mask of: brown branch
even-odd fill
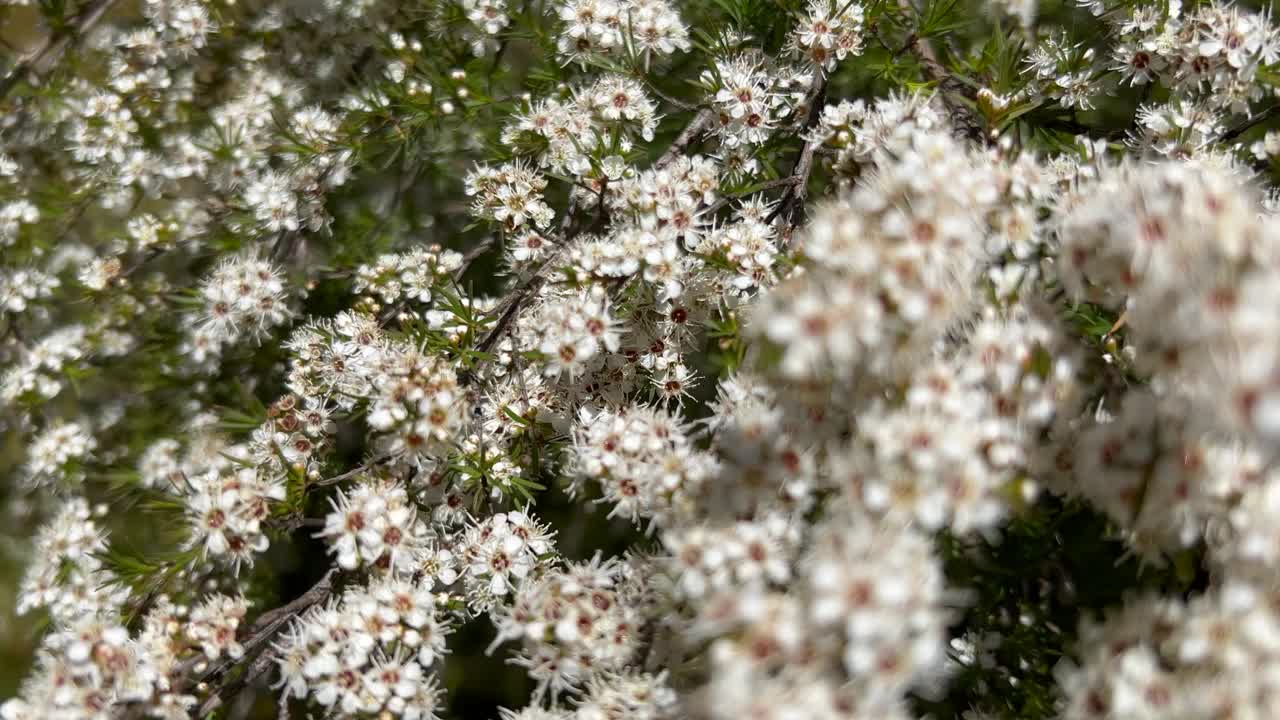
[[[274,653],[261,651],[284,623],[300,615],[329,596],[333,588],[332,579],[337,570],[332,568],[313,586],[291,602],[262,614],[247,631],[247,637],[242,644],[245,652],[239,659],[233,660],[229,658],[207,670],[197,679],[190,676],[204,659],[200,653],[180,664],[174,674],[174,691],[180,691],[187,687],[198,687],[202,684],[220,680],[232,667],[251,661],[250,667],[234,679],[221,685],[215,686],[195,717],[206,717],[248,685],[267,674],[274,659]],[[142,702],[131,701],[116,706],[112,711],[113,720],[131,720],[142,716],[145,706]]]
[[[660,169],[671,163],[710,126],[715,117],[713,111],[706,109],[699,111],[658,160],[654,163],[654,167]]]
[[[476,344],[475,349],[482,353],[488,353],[512,324],[528,301],[537,293],[546,280],[546,271],[557,263],[563,250],[562,246],[529,275],[520,285],[505,296],[498,306],[500,314],[496,323]],[[483,366],[485,361],[482,359],[476,362],[476,366],[459,374],[459,383],[464,386],[473,382],[479,369]]]
[[[955,134],[984,145],[987,139],[983,123],[973,109],[956,97],[964,98],[971,102],[976,102],[976,91],[960,80],[943,65],[935,49],[929,39],[920,37],[914,30],[908,37],[903,49],[912,52],[920,64],[926,78],[937,86],[940,98],[950,117]],[[899,6],[905,10],[916,11],[911,0],[898,0]]]
[[[806,99],[808,107],[808,113],[799,134],[804,143],[788,177],[790,181],[778,205],[768,216],[767,221],[783,215],[789,225],[794,225],[797,217],[802,213],[807,195],[807,184],[811,174],[816,151],[821,142],[817,140],[804,138],[820,121],[825,105],[827,81],[825,74],[819,73],[815,78]]]
[[[24,76],[37,72],[41,66],[55,65],[73,45],[98,23],[108,10],[115,4],[116,0],[95,0],[67,26],[46,36],[38,47],[17,63],[0,81],[0,98],[4,98]]]
[[[916,38],[910,46],[920,63],[925,76],[937,86],[940,98],[950,117],[954,132],[959,136],[984,145],[987,139],[983,123],[973,109],[957,98],[964,98],[972,102],[976,100],[976,92],[944,67],[927,39]]]
[[[206,683],[223,678],[228,671],[235,666],[250,660],[250,666],[239,675],[211,690],[210,695],[198,712],[197,717],[206,717],[247,686],[270,671],[275,654],[265,647],[283,625],[328,598],[333,589],[333,579],[336,569],[330,569],[318,582],[293,601],[262,614],[249,629],[247,639],[241,643],[245,653],[237,660],[227,659],[204,674],[199,682]]]

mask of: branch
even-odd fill
[[[976,92],[950,72],[940,61],[937,52],[928,39],[920,37],[914,30],[908,37],[903,50],[910,50],[920,63],[925,76],[937,86],[940,98],[950,115],[954,131],[957,135],[974,141],[980,144],[985,144],[987,139],[983,123],[971,108],[954,97],[959,96],[972,102],[976,100]],[[916,11],[910,0],[898,0],[899,6],[905,10]]]
[[[546,281],[545,271],[555,265],[563,251],[563,245],[536,269],[515,289],[507,294],[499,304],[500,316],[494,327],[489,330],[476,345],[475,349],[482,353],[488,353],[515,320],[525,305]],[[476,367],[460,373],[459,383],[464,386],[470,384],[474,379],[477,372],[484,364],[483,359],[477,362]]]
[[[116,0],[94,0],[76,19],[65,28],[47,35],[38,47],[17,63],[0,81],[0,98],[5,97],[20,80],[29,73],[34,73],[39,66],[56,64],[69,49],[87,32],[94,27],[111,7],[115,4]]]
[[[330,569],[317,583],[291,602],[262,614],[249,629],[247,638],[242,644],[245,652],[238,661],[227,658],[196,679],[189,676],[204,659],[200,653],[180,664],[174,674],[174,689],[178,691],[187,686],[197,687],[218,678],[237,665],[252,660],[250,667],[235,679],[212,689],[209,697],[194,717],[206,717],[250,683],[268,673],[275,656],[270,652],[259,652],[284,623],[303,613],[311,607],[323,601],[332,591],[332,577],[338,570]],[[137,701],[131,701],[115,706],[112,711],[112,720],[131,720],[142,717],[145,710],[144,704]]]
[[[572,208],[563,218],[561,230],[564,234],[560,248],[549,257],[518,286],[507,293],[498,305],[499,318],[495,324],[476,345],[475,349],[482,353],[489,353],[546,281],[546,271],[555,267],[568,244],[576,234],[571,229],[573,215]],[[714,119],[712,111],[705,109],[696,114],[654,165],[655,169],[660,168],[675,160],[683,150],[693,143]],[[475,367],[459,374],[459,383],[465,387],[474,381],[478,371],[485,363],[485,359],[478,360]]]
[[[1220,142],[1228,142],[1233,140],[1242,135],[1254,127],[1263,123],[1276,113],[1280,108],[1280,104],[1274,104],[1260,111],[1247,120],[1236,126],[1226,131],[1219,139]]]
[[[927,40],[917,39],[912,42],[911,48],[919,61],[926,77],[937,85],[940,99],[948,111],[955,133],[960,136],[984,145],[987,140],[984,125],[972,108],[956,99],[956,95],[974,102],[976,95],[973,90],[949,71],[938,61],[936,53]]]
[[[707,208],[703,213],[708,216],[713,215],[735,200],[781,187],[789,187],[797,183],[797,178],[793,176],[788,176],[768,181],[751,187],[744,191],[725,195]]]
[[[330,569],[316,584],[292,601],[262,614],[249,630],[247,639],[241,644],[245,652],[239,660],[228,659],[211,669],[199,680],[202,684],[225,675],[233,666],[252,659],[250,666],[237,677],[211,690],[211,694],[199,710],[197,717],[207,717],[247,685],[269,672],[275,655],[264,647],[284,624],[325,600],[332,592],[335,569]]]
[[[807,184],[811,172],[816,151],[821,142],[813,139],[807,139],[792,168],[789,178],[790,182],[777,207],[768,216],[768,220],[784,215],[788,224],[794,224],[795,219],[803,210],[807,194]],[[808,114],[800,132],[801,139],[819,123],[825,106],[827,79],[825,75],[819,71],[813,82],[807,98],[808,106]]]
[[[662,168],[674,161],[688,146],[692,144],[711,123],[716,115],[709,109],[699,111],[663,154],[654,164],[654,168]]]

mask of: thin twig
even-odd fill
[[[368,461],[354,468],[343,473],[329,478],[325,478],[309,484],[312,487],[322,487],[336,484],[362,473],[393,458],[395,455],[383,455]]]
[[[792,186],[797,182],[798,178],[794,176],[788,176],[769,181],[753,186],[746,191],[725,195],[700,213],[706,216],[713,215],[729,204],[744,197],[782,187]]]
[[[1280,104],[1276,104],[1268,107],[1254,115],[1246,121],[1226,131],[1220,138],[1220,142],[1230,142],[1251,129],[1264,122],[1277,112],[1280,108]]]
[[[812,170],[815,153],[820,141],[813,139],[807,139],[793,166],[789,177],[791,181],[779,204],[770,214],[767,219],[784,216],[788,224],[794,224],[795,218],[802,213],[807,194],[807,183]],[[808,114],[799,134],[802,139],[820,122],[825,104],[827,80],[825,74],[819,74],[815,78],[807,97],[808,107]]]
[[[0,81],[0,98],[5,97],[20,80],[29,73],[34,73],[42,66],[56,64],[71,47],[99,22],[103,15],[115,4],[116,0],[94,0],[77,18],[62,30],[51,33],[45,37],[39,46],[16,64]]]

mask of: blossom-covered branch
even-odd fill
[[[0,13],[48,30],[0,83],[0,458],[8,459],[0,565],[0,666],[21,669],[0,720],[107,720],[319,716],[346,719],[658,720],[992,718],[1087,720],[1280,716],[1279,478],[1273,460],[1280,437],[1280,123],[1280,29],[1269,11],[1220,2],[1040,4],[1023,0],[688,0],[449,0],[440,2],[147,0],[133,7],[16,0]]]

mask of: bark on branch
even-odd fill
[[[780,216],[785,218],[789,225],[794,225],[797,218],[802,214],[807,196],[808,179],[811,174],[817,148],[821,143],[815,139],[806,138],[819,123],[826,103],[826,92],[827,78],[823,73],[815,77],[807,98],[808,114],[799,134],[805,143],[792,168],[786,190],[776,209],[770,214],[769,219]]]
[[[671,163],[709,127],[715,118],[715,114],[709,108],[699,111],[658,160],[654,164],[654,168],[661,168]]]
[[[912,32],[907,41],[905,48],[916,57],[926,78],[937,86],[940,99],[949,114],[955,134],[981,144],[986,144],[988,138],[984,129],[984,123],[972,107],[964,102],[976,102],[976,91],[959,79],[942,64],[936,50],[927,37],[922,37],[916,32]],[[905,10],[916,11],[911,0],[899,0],[899,6]]]
[[[957,135],[984,145],[988,140],[983,123],[973,108],[966,104],[963,100],[976,101],[976,92],[943,66],[928,40],[917,38],[911,42],[911,49],[920,63],[925,76],[937,86],[940,99],[947,110],[954,130]]]
[[[333,578],[337,569],[330,569],[318,582],[293,601],[264,613],[251,626],[245,639],[241,644],[244,649],[242,657],[236,660],[228,659],[206,672],[199,683],[218,682],[195,716],[202,718],[209,715],[249,684],[269,674],[275,654],[267,647],[268,643],[285,624],[328,598],[333,591]],[[244,672],[229,680],[225,679],[226,673],[236,666],[246,662],[250,663]]]

